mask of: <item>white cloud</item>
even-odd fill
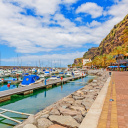
[[[88,3],[83,4],[77,8],[76,13],[86,13],[91,15],[93,17],[91,18],[96,18],[102,15],[103,13],[103,9],[100,5],[99,7],[96,3],[86,2]]]
[[[82,22],[82,18],[80,17],[78,17],[74,20],[81,22]]]
[[[116,24],[122,20],[127,13],[128,11],[128,2],[127,0],[123,0],[112,6],[106,11],[106,15],[110,15],[111,17],[110,19],[105,21],[106,22],[101,23],[97,21],[93,20],[90,24],[81,26],[76,26],[76,24],[72,21],[71,23],[70,19],[64,17],[64,15],[59,12],[59,7],[60,1],[56,0],[53,0],[53,2],[52,6],[55,6],[50,8],[51,0],[49,1],[49,5],[45,0],[42,6],[41,1],[37,0],[38,1],[26,0],[19,0],[20,5],[16,6],[10,3],[6,2],[0,1],[0,18],[1,16],[0,23],[0,36],[1,40],[0,43],[3,44],[7,45],[10,47],[14,47],[18,53],[36,53],[44,51],[44,53],[45,51],[47,56],[43,55],[48,58],[48,52],[51,51],[60,50],[58,47],[62,46],[62,49],[70,50],[70,48],[80,48],[87,43],[94,43],[99,44],[102,40],[109,32],[113,27]],[[29,16],[20,14],[20,12],[25,12],[24,8],[23,7],[35,8],[35,13],[43,15],[43,17],[42,18],[37,15],[37,17]],[[94,3],[92,6],[94,6],[97,10],[92,8],[93,12],[89,13],[93,18],[102,15],[102,13],[103,9]],[[63,55],[62,54],[62,58],[66,56],[70,58],[74,58],[81,57],[82,53],[78,54],[75,57],[74,53],[67,54]],[[51,24],[57,25],[60,27],[52,27],[48,26]],[[61,54],[57,55],[58,54],[53,54],[54,58],[57,57],[61,56]],[[80,16],[75,19],[76,21],[80,21],[82,17],[81,18]],[[45,5],[46,6],[50,5],[49,6],[49,10],[42,7]],[[101,8],[101,11],[96,11],[99,9],[97,8]],[[17,1],[15,0],[7,0],[10,1]],[[93,14],[95,10],[96,10],[95,15]],[[71,57],[70,54],[74,54]],[[37,57],[38,58],[43,57],[41,56]],[[74,2],[71,0],[70,3]],[[50,14],[55,14],[51,16]],[[64,3],[63,1],[60,2]],[[88,10],[89,10],[89,6],[88,9],[86,8]],[[42,10],[45,9],[45,11]]]
[[[62,0],[17,0],[19,1],[15,0],[8,0],[8,2],[16,2],[23,8],[29,8],[34,10],[37,15],[43,15],[54,14],[59,8],[58,4],[59,5],[61,1]]]
[[[128,0],[123,0],[119,2],[117,3],[119,4],[116,4],[111,7],[110,8],[108,12],[108,14],[113,16],[123,18],[127,13],[128,15]]]
[[[79,0],[61,0],[65,3],[68,4],[72,4],[77,2]]]
[[[19,65],[21,65],[21,61],[22,61],[22,65],[26,64],[33,65],[33,67],[36,63],[36,62],[38,63],[40,59],[41,65],[43,61],[43,66],[51,66],[51,63],[53,64],[52,66],[55,66],[54,62],[55,63],[57,64],[55,65],[59,67],[60,65],[60,59],[61,61],[61,66],[67,66],[67,64],[72,64],[74,62],[74,58],[82,57],[84,53],[85,52],[76,52],[74,53],[67,53],[63,55],[64,54],[55,54],[49,55],[49,54],[37,56],[38,55],[29,55],[23,56],[16,58],[18,57],[7,59],[2,59],[2,62],[11,62],[16,64],[16,63],[18,59]],[[39,67],[39,64],[38,65]]]
[[[94,20],[90,23],[91,24],[87,23],[87,26],[92,27],[96,27],[101,25],[101,23],[95,20]]]

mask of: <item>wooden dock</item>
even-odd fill
[[[22,94],[26,95],[34,92],[32,91],[37,89],[44,88],[51,88],[52,86],[59,85],[63,82],[64,83],[71,81],[73,81],[77,79],[79,79],[83,77],[86,77],[84,76],[77,76],[73,77],[63,78],[63,80],[59,79],[51,81],[47,81],[45,86],[44,81],[43,83],[39,83],[28,86],[17,88],[4,91],[1,91],[0,94],[0,102],[7,101],[5,100],[10,100],[12,95],[17,94]]]

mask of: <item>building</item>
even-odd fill
[[[83,66],[87,63],[92,62],[90,58],[88,59],[84,59],[82,60]]]
[[[127,67],[128,69],[128,54],[127,52],[124,56],[123,54],[117,55],[115,57],[116,61],[116,65],[123,65]]]

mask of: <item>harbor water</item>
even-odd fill
[[[0,91],[10,90],[11,89],[18,88],[20,86],[17,84],[11,84],[11,82],[9,86],[8,83],[0,83]],[[9,80],[7,81],[12,80],[17,80],[17,78],[9,77],[4,77],[4,80]],[[22,80],[22,78],[19,78],[19,80]]]
[[[48,106],[61,99],[78,90],[84,86],[86,85],[86,84],[89,80],[94,78],[94,76],[85,76],[87,77],[83,78],[64,84],[59,86],[55,86],[49,89],[42,89],[34,90],[33,94],[25,95],[27,96],[21,95],[13,95],[11,98],[11,100],[4,102],[0,103],[0,107],[3,108],[17,111],[22,112],[33,114],[35,114],[40,111],[47,107]],[[1,117],[0,118],[0,128],[12,128],[16,123],[12,121],[5,119]],[[22,121],[28,117],[23,115],[22,116],[17,114],[7,112],[3,114],[11,117],[20,121]]]

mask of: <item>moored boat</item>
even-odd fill
[[[27,75],[29,76],[25,76],[23,79],[23,80],[20,85],[24,87],[25,86],[32,85],[33,83],[37,83],[38,79],[39,80],[39,76],[35,75]],[[39,82],[40,82],[41,81],[39,81]]]

